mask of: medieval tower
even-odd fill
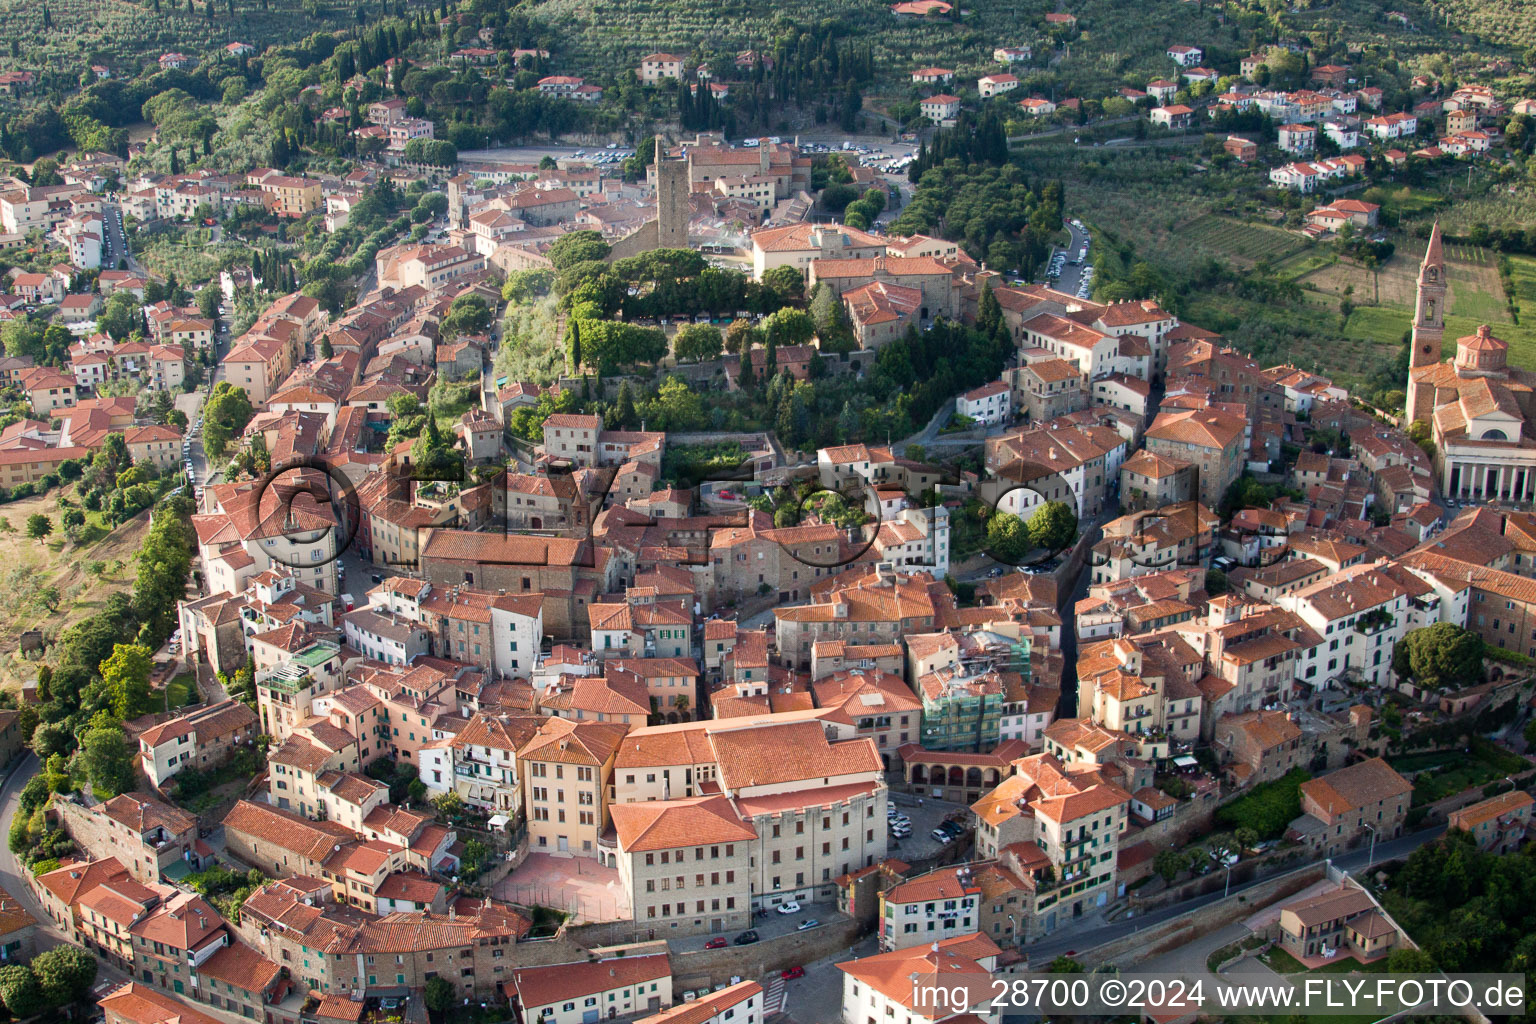
[[[668,156],[665,137],[658,134],[655,138],[655,156],[653,173],[656,189],[657,216],[627,236],[614,242],[607,259],[612,261],[657,249],[685,249],[689,247],[688,230],[691,217],[691,172],[688,157],[675,158]]]
[[[687,157],[671,158],[667,155],[664,138],[658,134],[655,139],[657,222],[658,234],[657,247],[665,249],[685,249],[689,247],[688,230],[691,212],[690,201],[690,169]]]
[[[1440,227],[1435,222],[1417,280],[1417,294],[1412,332],[1406,415],[1406,422],[1410,423],[1420,419],[1428,420],[1434,410],[1428,406],[1420,408],[1418,389],[1414,387],[1412,377],[1416,368],[1438,364],[1441,360],[1447,287]]]

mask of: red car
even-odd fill
[[[805,975],[805,970],[803,966],[796,966],[781,971],[781,977],[785,980],[790,980],[800,978]]]
[[[708,940],[705,944],[704,949],[716,949],[725,948],[729,945],[727,939],[723,937],[719,937]]]

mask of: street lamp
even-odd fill
[[[1372,836],[1368,855],[1368,860],[1365,869],[1368,874],[1374,859],[1374,847],[1376,843],[1377,831],[1372,825],[1368,824],[1362,823],[1364,827],[1370,831]]]
[[[1011,928],[1011,942],[1014,948],[1017,948],[1017,923],[1014,914],[1008,914],[1007,917],[1010,922]]]

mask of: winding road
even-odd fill
[[[1023,949],[1033,964],[1045,963],[1070,951],[1087,950],[1216,902],[1225,897],[1220,890],[1151,911],[1144,915],[1123,920],[1091,930],[1065,929]],[[1404,857],[1444,833],[1445,827],[1438,826],[1375,845],[1373,852],[1368,845],[1332,858],[1333,865],[1351,871],[1365,868],[1369,857],[1373,865]],[[1298,869],[1301,865],[1288,865],[1283,868],[1260,875],[1250,881],[1233,885],[1227,895],[1236,895],[1281,874]]]

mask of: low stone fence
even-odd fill
[[[789,967],[802,965],[848,951],[862,938],[863,929],[858,921],[845,919],[802,932],[792,932],[745,946],[732,945],[722,949],[673,953],[674,987],[678,989],[711,988],[735,978],[762,978]]]
[[[1148,960],[1183,946],[1247,916],[1260,908],[1296,893],[1328,876],[1326,864],[1312,864],[1275,877],[1243,891],[1077,954],[1074,958],[1088,968],[1109,964],[1124,967]]]

